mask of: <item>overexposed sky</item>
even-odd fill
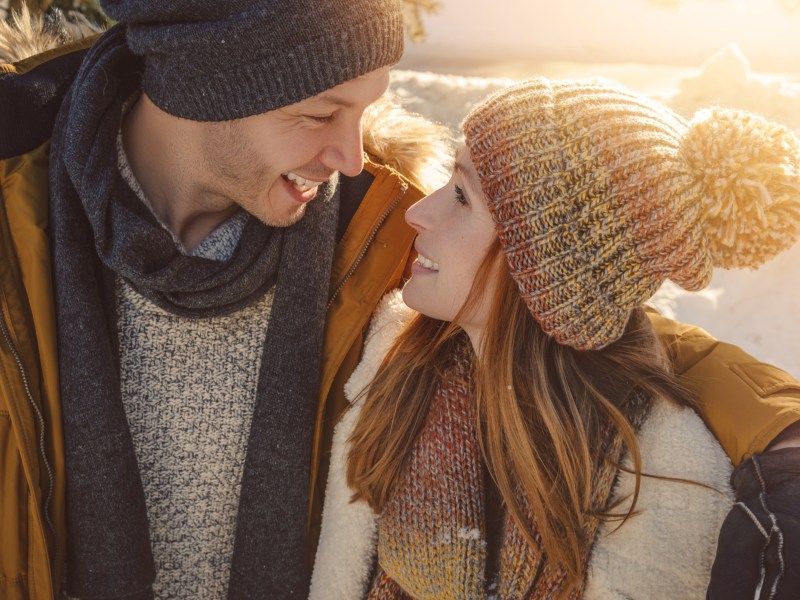
[[[425,15],[424,22],[429,34],[424,44],[406,44],[409,58],[426,55],[451,56],[464,60],[521,59],[608,62],[639,62],[696,66],[720,49],[732,43],[737,44],[749,59],[756,70],[800,73],[800,13],[784,13],[776,0],[688,0],[677,10],[660,8],[645,0],[440,0],[442,6],[438,14]]]

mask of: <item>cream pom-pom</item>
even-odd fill
[[[698,112],[692,120],[681,147],[681,155],[692,177],[702,184],[703,197],[697,199],[708,237],[708,245],[713,265],[726,268],[756,267],[793,245],[800,235],[800,142],[789,129],[749,113],[721,108],[713,108]]]

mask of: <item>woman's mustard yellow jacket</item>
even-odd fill
[[[47,230],[48,176],[48,140],[57,108],[90,40],[50,51],[11,65],[0,65],[0,319],[0,599],[52,599],[58,592],[64,564],[65,542],[65,482],[51,275]],[[392,152],[384,152],[384,161],[372,156],[366,167],[367,174],[352,183],[363,197],[337,247],[331,282],[330,304],[325,335],[323,372],[316,423],[309,512],[309,560],[315,552],[333,426],[346,405],[341,388],[361,355],[362,335],[374,307],[386,291],[400,285],[414,236],[403,220],[404,209],[422,196],[420,189],[383,162],[393,162]],[[800,418],[800,384],[782,371],[759,363],[736,348],[716,341],[700,329],[679,324],[652,313],[655,326],[673,356],[677,371],[700,393],[704,418],[735,464],[751,453],[762,450],[784,428]],[[397,135],[391,144],[411,143],[411,138]],[[409,174],[414,166],[394,163]]]

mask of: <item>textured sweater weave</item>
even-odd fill
[[[116,284],[121,385],[122,395],[144,487],[153,553],[157,571],[154,593],[160,598],[224,598],[227,591],[241,481],[261,359],[273,296],[272,291],[253,305],[227,316],[201,319],[178,317],[160,308],[118,276]],[[226,260],[236,247],[246,216],[241,212],[218,227],[192,253],[215,260]],[[120,168],[126,180],[148,206],[119,146]]]

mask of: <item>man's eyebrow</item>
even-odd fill
[[[326,91],[319,94],[312,99],[316,100],[334,104],[346,108],[352,108],[354,105],[354,103],[347,99],[336,94],[336,93],[330,91]]]

